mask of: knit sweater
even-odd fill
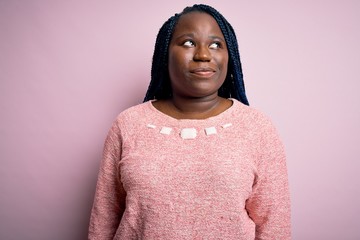
[[[170,240],[183,239],[276,239],[283,240],[290,239],[290,204],[285,154],[283,146],[275,129],[270,120],[261,113],[232,98],[233,104],[230,108],[218,115],[207,119],[175,119],[157,110],[150,101],[130,108],[119,114],[110,130],[106,139],[89,227],[89,239],[166,239]]]

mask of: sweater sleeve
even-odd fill
[[[273,125],[269,122],[267,122],[263,131],[261,131],[260,142],[258,150],[259,155],[255,180],[253,186],[252,193],[246,203],[246,208],[250,217],[256,225],[256,240],[268,240],[273,239],[286,240],[291,239],[290,199],[289,192],[287,170],[285,153],[283,145]]]
[[[118,172],[118,165],[121,155],[121,136],[119,127],[115,122],[109,132],[106,139],[104,147],[103,156],[100,167],[94,200],[90,219],[88,239],[94,239],[98,240],[113,239],[125,208],[125,200],[126,194],[123,188],[120,180],[120,176]]]

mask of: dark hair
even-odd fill
[[[229,58],[227,75],[225,81],[218,91],[218,95],[225,98],[234,98],[247,105],[249,105],[246,95],[240,58],[236,36],[233,28],[225,18],[215,9],[209,6],[201,4],[196,4],[191,7],[186,7],[182,12],[171,17],[164,23],[160,29],[156,39],[155,47],[152,61],[151,76],[151,80],[145,97],[143,102],[155,99],[166,99],[171,98],[172,94],[168,69],[168,56],[169,46],[175,26],[182,15],[192,12],[204,12],[212,16],[218,24],[224,36],[227,46]]]

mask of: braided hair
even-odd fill
[[[233,28],[225,18],[215,9],[207,5],[200,4],[196,4],[190,7],[186,7],[182,12],[171,17],[164,23],[160,29],[156,39],[155,47],[152,61],[151,76],[151,81],[144,99],[144,102],[154,99],[167,99],[171,98],[172,94],[168,69],[168,64],[169,46],[175,26],[182,15],[192,12],[203,12],[212,16],[218,24],[224,36],[228,51],[229,58],[227,75],[225,81],[218,91],[218,95],[225,98],[235,98],[244,104],[249,105],[246,95],[240,58],[236,36]]]

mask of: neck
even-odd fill
[[[175,118],[180,119],[204,119],[215,116],[219,114],[224,111],[232,105],[232,101],[220,97],[216,94],[217,95],[212,95],[207,97],[201,98],[183,98],[175,96],[167,101],[166,100],[167,104],[161,106],[161,102],[158,106],[157,104],[159,110]]]
[[[231,107],[232,103],[230,100],[220,97],[216,94],[217,95],[213,95],[201,98],[185,98],[174,95],[171,99],[165,100],[157,100],[152,103],[154,107],[165,114],[177,119],[204,119],[215,116],[221,113],[230,107]]]
[[[204,114],[212,111],[217,108],[224,99],[216,95],[214,96],[210,96],[203,98],[182,98],[175,96],[171,99],[170,100],[170,101],[173,106],[175,111],[181,114],[191,115],[194,114]]]

